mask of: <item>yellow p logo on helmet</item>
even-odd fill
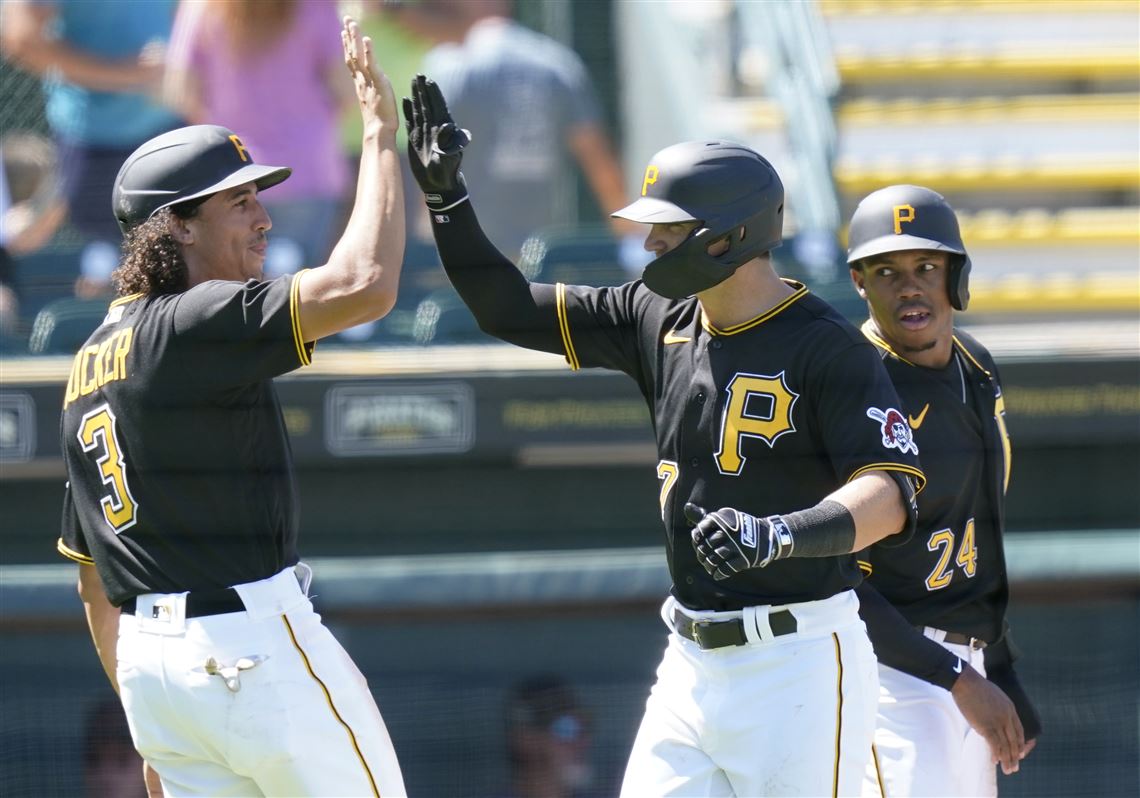
[[[245,162],[249,160],[247,151],[240,139],[236,134],[232,134],[228,137],[236,149],[242,161]]]
[[[901,224],[915,221],[915,210],[913,206],[908,204],[893,206],[894,233],[898,235],[902,234]]]
[[[641,191],[641,196],[645,196],[649,186],[657,182],[659,171],[657,166],[651,164],[647,166],[644,176]]]

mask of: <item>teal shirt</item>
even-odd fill
[[[45,81],[46,116],[57,137],[68,142],[93,146],[131,148],[156,135],[179,125],[181,120],[175,114],[141,94],[95,91],[63,81],[49,74]],[[48,4],[56,10],[56,35],[72,47],[96,57],[114,60],[135,58],[145,45],[156,40],[166,43],[170,37],[176,0],[116,0],[112,2],[93,2],[89,0],[57,0]]]

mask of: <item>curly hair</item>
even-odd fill
[[[189,287],[188,271],[179,246],[169,231],[172,217],[186,219],[197,215],[199,203],[184,203],[157,211],[148,219],[127,231],[122,246],[124,256],[119,266],[110,276],[117,297],[135,294],[158,295],[180,293]]]

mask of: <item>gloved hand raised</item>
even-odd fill
[[[698,561],[714,579],[721,580],[745,570],[764,567],[774,560],[788,556],[793,545],[790,533],[780,516],[761,518],[726,507],[711,513],[692,503],[687,503],[684,508],[686,518],[695,525],[691,534]]]
[[[467,198],[467,189],[459,169],[463,150],[471,141],[470,132],[455,125],[441,91],[436,83],[422,75],[416,75],[411,84],[412,98],[403,98],[403,108],[408,139],[408,152],[411,171],[425,194],[426,203],[430,209],[438,211],[450,208]]]

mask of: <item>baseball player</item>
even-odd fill
[[[564,355],[571,368],[602,367],[623,371],[636,381],[650,410],[659,452],[660,503],[673,588],[661,611],[671,634],[625,773],[622,794],[631,798],[659,795],[855,795],[870,755],[877,684],[874,658],[852,589],[861,579],[853,552],[889,536],[905,539],[922,473],[896,396],[874,348],[836,312],[801,286],[776,277],[767,253],[782,241],[783,188],[769,162],[747,147],[719,141],[684,142],[656,153],[644,173],[640,197],[616,215],[651,226],[645,247],[657,256],[636,282],[609,288],[531,283],[484,237],[458,169],[469,135],[454,125],[437,85],[418,75],[404,104],[413,172],[424,190],[441,258],[451,280],[483,329],[511,343]]]
[[[398,118],[390,83],[374,62],[371,43],[347,17],[342,34],[345,58],[356,89],[365,130],[356,205],[328,264],[268,282],[260,280],[270,222],[258,194],[289,177],[290,169],[257,164],[236,133],[209,124],[178,129],[143,144],[125,162],[116,179],[112,208],[125,234],[124,259],[114,276],[119,297],[74,360],[62,411],[61,434],[68,479],[58,551],[80,564],[79,587],[98,654],[123,703],[136,748],[159,776],[166,796],[309,795],[403,795],[402,773],[383,721],[362,674],[313,611],[307,592],[311,571],[297,558],[297,501],[290,448],[272,378],[309,363],[316,340],[388,312],[394,301],[404,245],[403,201],[396,146]]]
[[[1010,446],[1000,382],[992,356],[975,339],[954,327],[953,311],[967,309],[970,263],[954,212],[940,194],[918,186],[898,185],[872,193],[857,206],[850,225],[848,261],[856,290],[868,303],[870,317],[862,331],[878,349],[899,394],[930,482],[918,499],[917,533],[901,547],[873,545],[859,559],[868,580],[858,591],[865,620],[880,663],[880,690],[875,755],[864,785],[864,796],[996,796],[995,761],[1009,775],[1032,748],[1041,725],[1013,670],[1011,646],[1004,618],[1009,593],[1002,544],[1004,498],[1010,471]]]

